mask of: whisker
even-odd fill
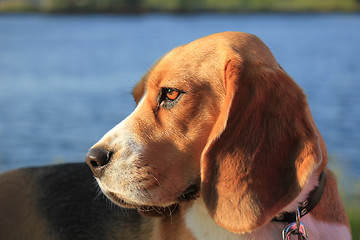
[[[147,173],[154,178],[158,184],[160,188],[164,190],[169,194],[170,194],[169,190],[161,185],[159,181],[155,176],[150,173]],[[176,186],[174,183],[174,188]],[[170,178],[169,180],[172,182]]]
[[[99,196],[103,194],[103,193],[100,187],[96,181],[96,179],[93,183],[93,184],[96,189],[96,195],[93,200],[94,201],[96,201],[99,197]]]
[[[171,206],[167,207],[170,213],[169,212],[170,222],[171,226],[173,223],[173,216],[172,218],[173,211],[171,211],[170,207]]]
[[[153,206],[152,205],[153,210],[154,210],[159,214],[162,216],[163,216],[163,214],[158,207],[158,210],[157,207]]]

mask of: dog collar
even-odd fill
[[[319,183],[317,187],[313,190],[310,193],[307,199],[301,203],[298,207],[300,215],[300,218],[304,216],[316,207],[322,196],[324,190],[326,179],[326,175],[324,170],[320,175],[319,179]],[[281,212],[272,219],[272,221],[283,222],[291,223],[296,221],[296,212]]]

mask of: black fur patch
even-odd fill
[[[97,184],[90,170],[85,163],[78,163],[76,164],[67,164],[38,168],[33,168],[26,170],[29,174],[36,172],[34,181],[35,185],[37,199],[35,200],[37,204],[36,208],[39,213],[49,224],[49,234],[64,239],[85,240],[118,239],[137,239],[141,236],[145,237],[141,231],[141,227],[144,218],[140,216],[136,210],[123,209],[113,204],[101,193]]]

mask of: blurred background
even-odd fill
[[[329,167],[338,175],[340,188],[350,216],[355,240],[360,238],[360,70],[360,0],[274,0],[270,1],[260,0],[118,0],[0,0],[0,172],[21,167],[83,161],[87,150],[106,132],[118,123],[132,111],[135,105],[131,95],[132,88],[140,78],[157,59],[175,47],[213,33],[225,31],[240,31],[256,34],[268,45],[281,65],[305,91],[316,123],[325,139],[330,157]]]

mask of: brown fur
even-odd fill
[[[297,196],[305,185],[311,173],[321,161],[321,154],[318,142],[318,136],[310,121],[311,116],[307,114],[307,105],[305,96],[301,90],[274,60],[270,51],[255,36],[247,36],[242,38],[243,42],[231,43],[233,51],[226,67],[226,78],[227,92],[223,109],[212,133],[216,136],[207,146],[202,162],[202,186],[205,202],[208,206],[210,213],[219,224],[234,232],[242,232],[252,230],[266,223]],[[260,49],[261,57],[257,53],[253,53],[248,49]]]
[[[190,205],[185,203],[181,205],[175,214],[155,219],[154,235],[153,236],[151,240],[162,240],[173,239],[180,240],[184,239],[189,240],[196,240],[186,226],[184,217],[189,206]]]
[[[152,169],[157,169],[152,173],[159,181],[154,185],[161,184],[167,191],[158,192],[159,196],[171,200],[193,179],[197,178],[196,171],[201,173],[201,193],[210,214],[218,224],[235,233],[254,230],[267,223],[280,211],[296,198],[309,180],[310,175],[314,173],[318,175],[327,167],[327,153],[325,144],[312,118],[305,94],[276,61],[269,49],[255,36],[247,34],[227,32],[206,37],[175,49],[159,60],[136,86],[133,94],[137,102],[145,95],[144,102],[132,117],[129,127],[136,135],[136,139],[145,147],[145,153],[141,159]],[[186,97],[179,105],[168,111],[157,108],[155,100],[160,88],[164,86],[184,90]],[[172,183],[161,177],[171,172],[173,168],[179,175],[171,175]],[[96,143],[95,147],[111,145],[111,138]],[[183,176],[183,166],[191,166],[187,170],[187,176]],[[148,204],[165,204],[151,200]],[[342,205],[341,200],[337,198],[338,204]],[[179,165],[173,166],[174,161]]]
[[[89,170],[77,164],[21,170],[4,174],[0,176],[0,226],[0,236],[12,236],[22,234],[13,239],[25,239],[29,236],[38,239],[142,239],[160,240],[175,239],[196,239],[186,226],[185,215],[196,197],[186,198],[187,190],[194,186],[200,187],[198,194],[204,201],[209,214],[217,224],[234,233],[251,232],[269,223],[273,217],[293,201],[304,188],[312,174],[318,175],[325,170],[328,174],[324,195],[319,204],[311,213],[318,221],[350,226],[336,187],[335,177],[327,168],[327,153],[325,144],[313,120],[303,91],[279,65],[266,45],[253,34],[226,32],[209,36],[172,50],[158,61],[134,88],[133,95],[138,107],[126,120],[109,132],[92,147],[111,152],[111,159],[102,166],[97,178],[104,193],[116,204],[137,209],[141,215],[134,209],[126,210],[108,206],[102,197],[96,197],[97,191]],[[178,100],[170,106],[164,106],[159,100],[164,88],[178,89],[182,92]]]

